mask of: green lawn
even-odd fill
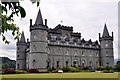
[[[79,73],[46,73],[42,74],[38,73],[39,74],[35,73],[37,74],[12,74],[2,75],[3,80],[15,80],[13,79],[19,80],[23,80],[21,79],[26,80],[36,80],[34,79],[41,80],[48,80],[46,79],[51,80],[68,80],[66,79],[71,80],[69,79],[73,80],[77,79],[75,80],[119,80],[117,79],[118,77],[118,73],[106,73],[92,72],[86,73],[88,72],[82,73],[83,72]],[[27,79],[28,78],[30,79]]]

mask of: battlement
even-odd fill
[[[73,31],[73,27],[72,27],[61,25],[60,24],[53,29],[55,30],[61,29],[64,30]]]

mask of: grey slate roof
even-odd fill
[[[24,32],[22,32],[22,35],[20,39],[20,42],[26,42],[25,39]]]
[[[107,28],[107,25],[105,24],[103,33],[102,37],[109,37],[110,36]]]
[[[43,25],[43,21],[40,9],[39,10],[35,23],[36,25],[40,24]]]

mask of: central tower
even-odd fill
[[[32,26],[32,18],[30,21],[30,53],[29,58],[30,56],[29,60],[30,64],[29,62],[29,68],[44,69],[46,69],[47,65],[47,61],[46,63],[48,55],[47,52],[47,45],[48,47],[47,40],[47,34],[48,34],[47,30],[47,26],[43,24],[43,21],[40,9],[39,10],[34,26],[33,24]]]

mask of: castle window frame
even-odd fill
[[[77,49],[74,53],[75,57],[77,54]]]
[[[82,51],[82,54],[80,55],[85,56],[85,53],[84,52],[86,51]]]
[[[51,49],[49,47],[48,50],[48,54],[50,54]]]
[[[107,50],[106,52],[106,57],[109,57]]]
[[[19,48],[21,47],[17,47],[17,50],[21,49]]]
[[[96,57],[99,57],[99,53],[97,51],[96,53]]]
[[[19,55],[17,55],[17,58],[21,56]]]
[[[17,64],[17,69],[19,69],[19,64]]]
[[[69,50],[67,50],[66,55],[69,55]]]

